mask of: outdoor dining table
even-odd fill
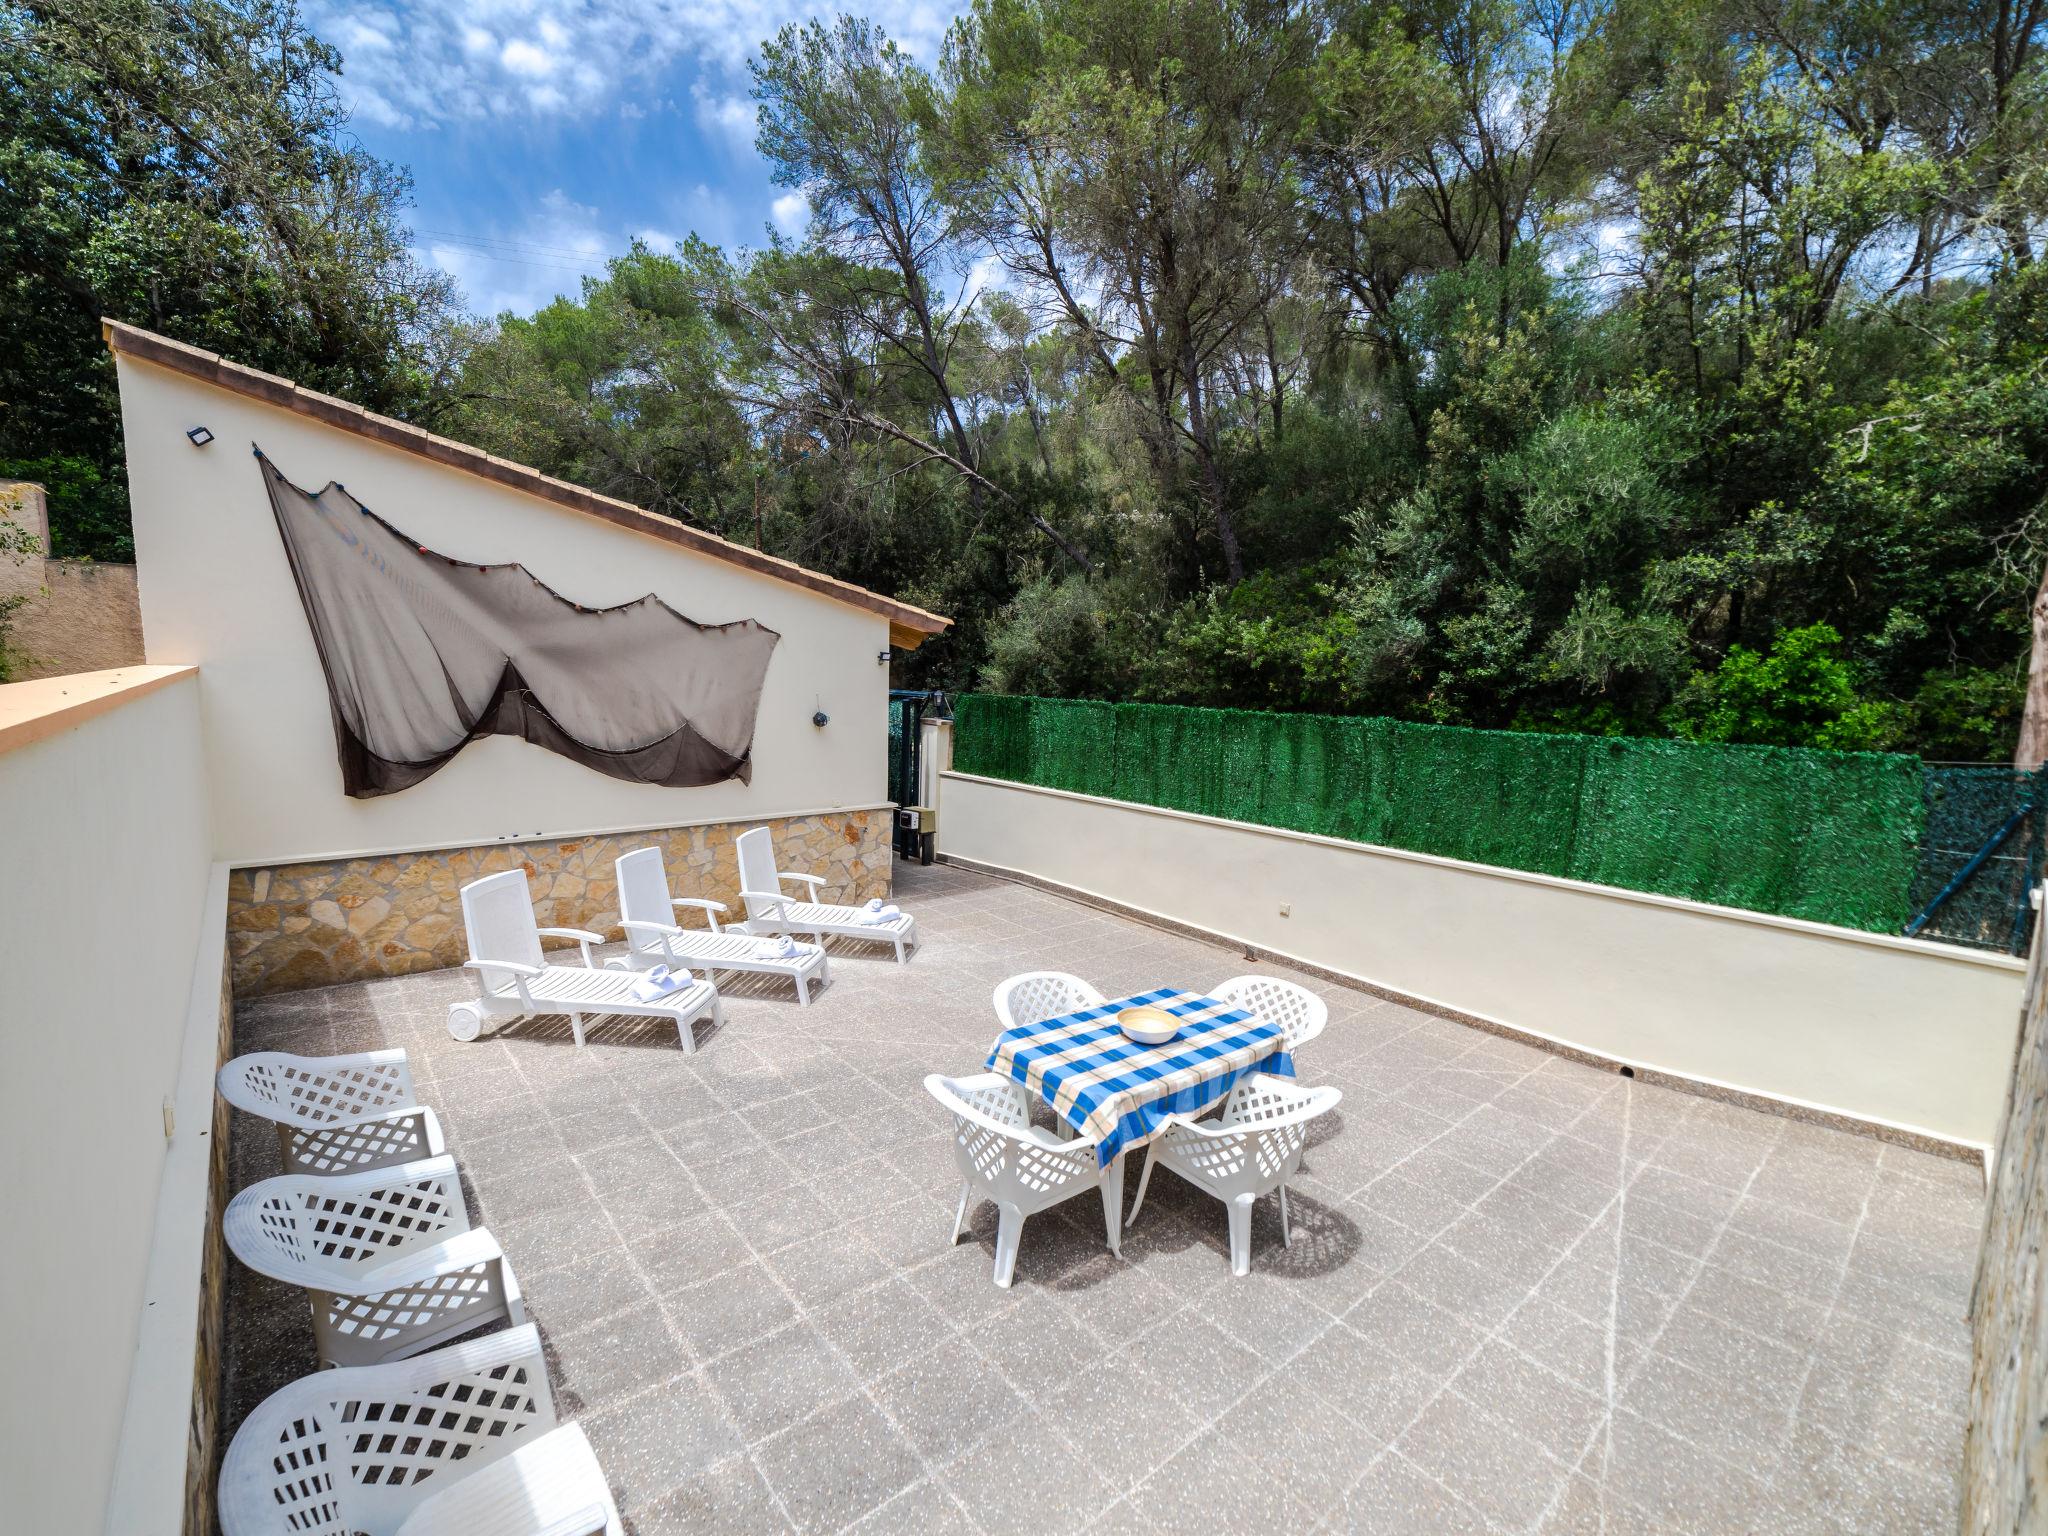
[[[1023,1086],[1073,1132],[1094,1139],[1099,1163],[1106,1171],[1101,1190],[1110,1249],[1120,1255],[1125,1156],[1161,1133],[1170,1116],[1195,1114],[1222,1099],[1241,1078],[1255,1072],[1294,1076],[1281,1027],[1236,1005],[1170,986],[1117,999],[1004,1031],[997,1038],[986,1065]],[[1143,1045],[1123,1035],[1116,1018],[1123,1010],[1147,1005],[1163,1009],[1183,1022],[1173,1038],[1160,1045]]]

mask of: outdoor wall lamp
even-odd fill
[[[196,447],[204,448],[214,440],[214,434],[206,427],[202,425],[189,428],[185,434],[190,442]]]
[[[878,664],[886,666],[890,661],[892,653],[891,649],[886,647],[878,653],[877,658]]]
[[[828,722],[829,718],[827,713],[821,709],[816,709],[811,718],[811,722],[814,726],[823,728]]]

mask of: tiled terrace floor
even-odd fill
[[[552,1020],[461,1046],[444,1032],[445,1005],[470,987],[457,971],[264,999],[239,1010],[237,1046],[320,1053],[402,1044],[463,1165],[474,1210],[503,1240],[547,1340],[559,1406],[585,1424],[637,1532],[1193,1530],[1875,1532],[1953,1529],[1980,1181],[1974,1168],[1644,1085],[1321,982],[1333,1021],[1301,1066],[1347,1095],[1294,1187],[1295,1247],[1261,1209],[1251,1277],[1228,1274],[1223,1208],[1162,1174],[1118,1262],[1104,1250],[1099,1202],[1088,1196],[1027,1222],[1015,1289],[992,1287],[993,1208],[982,1207],[971,1240],[946,1248],[958,1178],[923,1073],[978,1069],[994,1031],[990,987],[1023,968],[1068,968],[1115,995],[1167,983],[1201,987],[1247,968],[1235,954],[959,870],[899,868],[899,897],[919,915],[926,943],[908,967],[846,951],[808,1012],[784,988],[729,988],[726,1025],[686,1058],[668,1032],[603,1028],[580,1053]],[[312,1362],[303,1296],[232,1267],[226,1426]],[[276,1170],[269,1129],[240,1119],[233,1138],[236,1186]]]

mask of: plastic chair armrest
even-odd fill
[[[1207,1112],[1210,1106],[1205,1106],[1203,1111],[1192,1113],[1178,1113],[1167,1116],[1161,1121],[1155,1136],[1162,1137],[1175,1130],[1184,1130],[1206,1138],[1213,1139],[1242,1134],[1250,1127],[1233,1124],[1219,1126],[1213,1119],[1198,1119],[1198,1114]]]
[[[517,996],[524,1011],[530,1016],[534,1011],[535,1004],[527,985],[528,979],[544,975],[545,969],[520,962],[472,960],[464,962],[464,968],[476,970],[481,974],[487,991],[489,986],[489,972],[496,970],[504,971],[511,976]]]
[[[1081,1133],[1066,1141],[1051,1139],[1052,1133],[1034,1125],[1030,1133],[1034,1142],[1041,1150],[1060,1153],[1078,1153],[1082,1151],[1092,1151],[1097,1145],[1096,1140],[1085,1133]]]
[[[810,885],[814,897],[819,888],[827,882],[821,877],[803,873],[778,871],[777,878],[784,881],[793,880],[803,881]]]
[[[682,934],[683,930],[678,925],[646,922],[637,920],[621,921],[620,927],[622,931],[630,933],[637,932],[655,936],[665,937]]]
[[[528,965],[522,962],[514,962],[501,960],[491,961],[471,959],[463,963],[464,967],[481,971],[502,970],[517,976],[536,977],[544,973],[544,967]]]
[[[709,930],[715,934],[721,932],[718,914],[728,912],[726,904],[713,900],[698,898],[672,898],[672,906],[679,910],[683,908],[695,908],[703,911]]]
[[[601,944],[605,942],[603,935],[585,930],[565,927],[540,927],[535,930],[539,935],[569,938],[577,941],[583,965],[588,968],[593,965],[589,946],[594,943]]]
[[[426,1248],[402,1256],[384,1265],[362,1270],[353,1277],[347,1289],[358,1295],[374,1295],[483,1263],[504,1260],[503,1248],[487,1227],[477,1227],[450,1236]],[[511,1267],[500,1264],[508,1276]]]

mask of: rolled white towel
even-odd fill
[[[673,970],[665,965],[657,965],[642,975],[633,986],[634,997],[642,1002],[652,1002],[690,985],[694,979],[687,969]]]
[[[804,949],[786,933],[758,940],[756,944],[757,957],[767,959],[795,958]]]
[[[863,906],[863,911],[871,915],[881,913],[884,907],[883,898],[870,898]]]
[[[894,904],[883,904],[876,898],[860,914],[858,920],[866,924],[874,925],[885,924],[900,915],[900,908]]]

